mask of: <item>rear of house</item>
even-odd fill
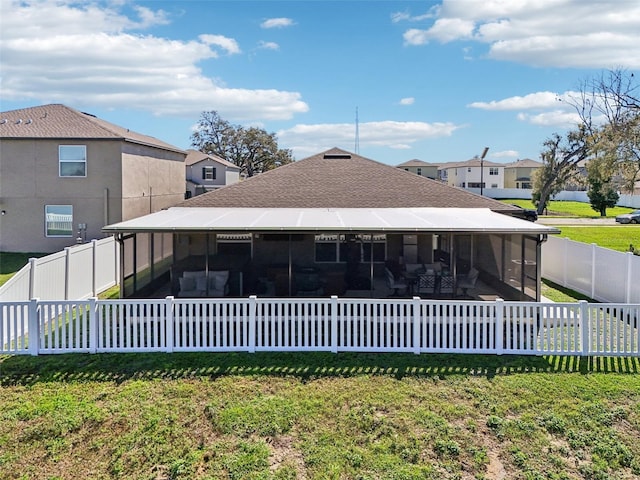
[[[103,237],[102,227],[110,223],[126,220],[157,211],[179,203],[184,197],[184,161],[186,153],[180,149],[152,137],[140,134],[62,105],[56,104],[3,112],[0,116],[0,252],[54,252],[76,243]]]

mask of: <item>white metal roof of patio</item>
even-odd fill
[[[174,207],[158,212],[104,227],[104,233],[183,232],[322,232],[333,232],[340,231],[363,232],[381,231],[388,232],[440,232],[548,234],[559,233],[557,229],[494,212],[487,208],[283,208],[239,208]]]

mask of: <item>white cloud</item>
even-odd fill
[[[549,127],[573,128],[580,122],[580,118],[577,112],[571,112],[563,110],[554,110],[552,111],[544,112],[536,114],[520,113],[517,116],[518,120],[535,125]]]
[[[426,13],[418,15],[411,15],[408,11],[400,12],[396,12],[391,14],[391,19],[393,23],[397,23],[405,21],[414,22],[420,22],[432,18],[436,16],[439,9],[439,4],[433,7]]]
[[[204,75],[198,64],[217,57],[216,47],[229,54],[241,52],[236,40],[220,35],[204,34],[193,40],[172,40],[151,35],[133,34],[133,30],[166,23],[169,17],[161,10],[153,11],[145,7],[133,8],[138,17],[130,18],[120,11],[116,2],[109,3],[110,7],[100,7],[96,4],[62,0],[2,1],[2,35],[0,39],[2,81],[0,85],[0,95],[4,100],[66,103],[78,107],[94,107],[138,109],[161,115],[196,117],[204,110],[215,109],[229,121],[290,119],[297,113],[309,111],[299,93],[266,88],[253,90],[227,87],[223,81]]]
[[[568,91],[560,94],[544,91],[520,96],[509,97],[501,100],[485,102],[472,102],[468,107],[492,111],[518,111],[516,118],[520,121],[540,126],[548,126],[566,128],[574,128],[581,120],[573,105],[577,103],[580,96],[580,92]]]
[[[466,106],[486,110],[506,111],[511,110],[535,109],[550,108],[558,108],[558,103],[563,100],[567,100],[572,95],[578,95],[578,92],[566,92],[560,95],[552,92],[545,91],[528,94],[524,96],[514,96],[499,101],[481,102],[474,102]]]
[[[401,105],[405,105],[403,106],[409,105],[413,105],[415,102],[415,98],[413,97],[405,97],[407,98],[402,98],[399,103]]]
[[[279,28],[283,28],[291,26],[295,24],[293,20],[289,18],[285,18],[274,18],[268,19],[262,22],[260,26],[264,29]]]
[[[258,46],[259,49],[275,50],[279,50],[279,44],[273,42],[259,41]]]
[[[434,40],[444,43],[456,40],[470,40],[487,44],[489,48],[488,56],[495,59],[513,61],[538,66],[591,68],[640,67],[640,1],[620,1],[613,4],[606,0],[483,0],[443,0],[441,8],[435,11],[436,19],[431,26],[425,29],[408,29],[404,34],[405,45],[422,45]]]
[[[489,155],[492,158],[517,158],[519,155],[518,151],[514,150],[506,150],[504,151],[494,152]]]
[[[450,136],[462,126],[447,122],[441,123],[381,121],[379,122],[359,123],[359,138],[361,147],[373,146],[400,149],[411,148],[411,144],[426,139]],[[299,124],[291,128],[277,132],[279,143],[286,145],[293,150],[296,156],[302,156],[337,146],[343,146],[343,148],[351,148],[355,140],[355,124]]]
[[[237,54],[241,53],[238,43],[233,39],[221,35],[203,34],[198,37],[204,44],[208,46],[213,45],[217,46],[225,50],[229,54]]]

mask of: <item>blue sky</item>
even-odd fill
[[[278,135],[280,147],[292,149],[297,160],[335,146],[354,151],[356,107],[359,115],[359,154],[393,165],[416,158],[429,162],[464,161],[490,147],[487,160],[511,162],[521,157],[538,159],[542,144],[553,132],[561,132],[575,124],[577,117],[567,101],[584,80],[606,69],[623,68],[634,72],[640,69],[640,2],[633,0],[503,0],[381,1],[134,1],[0,0],[0,95],[2,111],[50,103],[62,103],[183,148],[190,148],[190,135],[202,111],[214,110],[231,123],[259,126]]]

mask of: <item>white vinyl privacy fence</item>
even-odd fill
[[[543,243],[542,258],[542,277],[602,302],[631,303],[640,303],[640,256],[621,252],[559,237],[549,237],[547,242]]]
[[[62,251],[40,258],[34,258],[0,288],[0,301],[28,300],[34,298],[51,300],[70,299],[85,299],[93,296],[117,284],[119,280],[119,248],[113,237],[109,237],[99,240],[94,240],[85,244],[68,247]]]
[[[290,351],[456,353],[544,355],[640,356],[640,304],[590,304],[586,302],[562,304],[524,302],[427,301],[417,298],[406,300],[343,299],[335,297],[324,299],[180,299],[168,298],[155,300],[109,300],[0,302],[0,353],[27,354],[126,352],[227,352]]]

